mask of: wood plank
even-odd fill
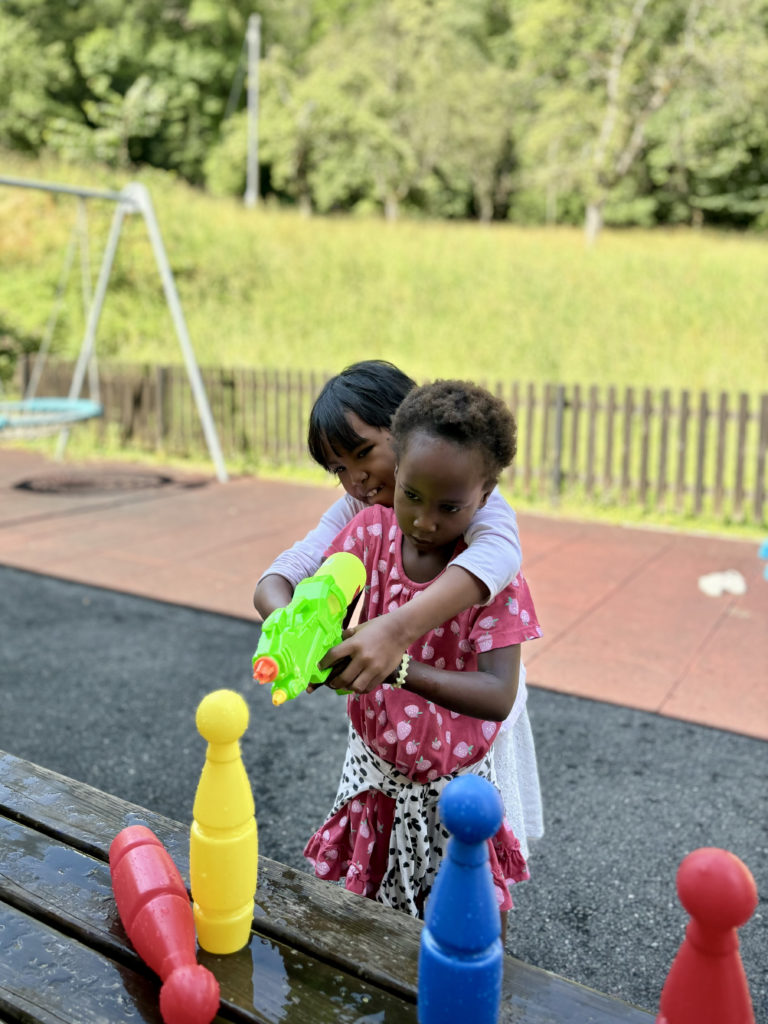
[[[690,396],[687,389],[683,389],[680,395],[680,402],[678,411],[677,452],[675,486],[675,494],[676,510],[679,515],[684,511],[687,488],[688,431],[690,415]]]
[[[194,425],[196,421],[193,410],[193,398],[189,382],[183,369],[179,367],[178,386],[180,390],[180,400],[183,423],[183,435],[181,451],[187,457],[193,448],[193,437]]]
[[[290,462],[293,454],[293,438],[292,434],[293,420],[293,414],[292,407],[294,399],[294,375],[289,367],[284,374],[284,385],[283,389],[284,397],[284,407],[283,411],[284,421],[284,427],[282,431],[284,442],[282,457],[282,461],[286,461]]]
[[[304,457],[306,425],[308,421],[308,410],[305,414],[305,405],[306,379],[304,370],[298,370],[296,376],[296,397],[293,412],[292,421],[295,425],[295,445],[293,454],[299,463]]]
[[[532,483],[533,467],[534,421],[536,402],[535,387],[533,383],[529,381],[526,391],[526,413],[524,487],[526,496],[530,496]]]
[[[150,369],[147,365],[143,365],[139,370],[134,399],[134,420],[135,424],[134,435],[137,439],[141,448],[154,447],[154,432],[152,428],[153,412],[155,401],[152,383],[149,375]]]
[[[763,522],[766,491],[765,476],[766,463],[768,462],[768,394],[762,394],[759,404],[757,430],[757,456],[754,495],[753,506],[754,521],[759,524]]]
[[[248,417],[246,411],[246,401],[247,393],[245,384],[246,376],[246,370],[240,366],[234,372],[234,388],[235,416],[234,433],[236,441],[236,454],[247,456],[250,449],[248,438]]]
[[[163,366],[156,366],[154,370],[156,411],[155,428],[155,443],[158,450],[164,450],[166,446],[166,439],[168,432],[168,369]]]
[[[725,456],[729,417],[728,396],[726,392],[720,392],[718,406],[714,493],[714,513],[720,517],[723,509]]]
[[[564,440],[563,435],[564,427],[565,389],[561,384],[556,387],[553,386],[554,410],[554,428],[553,451],[550,482],[552,503],[556,504],[559,500],[560,493],[563,485],[564,475],[562,468]]]
[[[633,425],[635,409],[634,393],[632,387],[626,387],[624,397],[621,466],[621,476],[620,493],[622,502],[627,502],[630,496],[631,480],[631,465]]]
[[[120,380],[119,405],[120,413],[120,444],[125,447],[131,436],[131,430],[130,426],[131,420],[132,401],[131,394],[131,383],[129,377],[121,373]]]
[[[739,394],[737,421],[737,437],[735,477],[733,497],[733,516],[739,520],[743,519],[743,507],[745,495],[745,458],[747,427],[750,418],[749,399],[748,394],[743,392]]]
[[[694,513],[699,516],[702,510],[705,491],[705,478],[707,443],[707,430],[710,416],[707,392],[701,392],[699,398],[699,406],[697,422],[696,462],[694,488]]]
[[[649,463],[651,423],[653,412],[653,401],[651,389],[646,387],[643,392],[643,396],[641,420],[641,442],[639,476],[639,488],[638,492],[640,503],[644,508],[647,502],[649,486]]]
[[[610,494],[613,486],[613,461],[614,439],[614,420],[617,407],[616,388],[611,385],[607,390],[605,420],[605,447],[604,456],[603,489],[606,494]]]
[[[516,379],[511,385],[510,398],[507,403],[515,419],[517,427],[517,446],[520,442],[519,431],[520,424],[519,417],[520,400],[519,393],[519,383]],[[508,468],[506,474],[506,480],[510,487],[514,489],[517,473],[517,468],[519,461],[519,452]]]
[[[30,1024],[119,1024],[135,1024],[136,1020],[151,1024],[162,1024],[157,998],[157,985],[148,977],[103,957],[95,951],[71,939],[63,940],[61,934],[19,911],[0,903],[0,935],[2,939],[0,962],[0,1019],[20,1021]],[[34,964],[34,975],[30,977],[29,964]]]
[[[540,420],[541,424],[539,468],[537,486],[539,496],[544,497],[547,491],[547,482],[549,457],[550,409],[552,405],[553,385],[546,383],[543,388]]]
[[[30,828],[0,817],[0,901],[136,972],[148,972],[125,936],[113,897],[109,865]],[[226,1017],[244,1015],[263,1024],[278,1024],[284,1020],[283,1008],[287,985],[290,990],[291,1021],[297,1024],[313,1024],[318,1020],[336,1021],[343,1002],[407,1021],[416,1019],[413,994],[406,1005],[401,998],[338,969],[336,965],[317,960],[259,934],[253,934],[248,947],[234,955],[216,956],[200,951],[198,959],[214,973],[221,986],[222,1008]],[[157,1003],[160,981],[149,971],[154,987],[152,1002]]]
[[[260,377],[255,369],[250,369],[246,371],[248,382],[249,395],[248,400],[248,409],[249,421],[248,429],[251,442],[250,454],[256,465],[259,461],[262,453],[262,447],[260,419],[261,413],[260,390]]]
[[[234,389],[235,385],[233,371],[229,369],[220,368],[213,378],[215,391],[218,398],[218,415],[215,422],[223,452],[230,456],[235,450],[236,439],[235,428],[235,402]]]
[[[267,385],[265,399],[272,404],[270,420],[272,424],[271,431],[272,431],[271,448],[273,463],[278,464],[280,459],[281,445],[280,395],[280,377],[278,369],[266,371]]]
[[[585,478],[585,489],[588,496],[593,495],[596,476],[596,446],[597,424],[599,409],[598,389],[596,385],[591,385],[589,389],[587,441],[587,464]]]
[[[568,480],[572,488],[578,484],[580,477],[579,467],[580,427],[582,405],[581,388],[577,383],[573,388],[573,396],[571,400],[571,426],[570,449],[570,462]]]
[[[272,432],[269,428],[269,397],[271,393],[269,386],[269,370],[262,370],[259,376],[259,400],[261,403],[261,444],[260,461],[266,461],[270,454],[270,441]]]
[[[173,452],[177,454],[186,451],[187,445],[187,406],[184,382],[179,366],[174,366],[172,370],[171,399],[173,430]]]
[[[667,491],[667,474],[670,418],[671,410],[670,390],[665,388],[661,392],[660,423],[656,493],[657,510],[663,510]]]
[[[254,926],[260,936],[322,960],[338,971],[342,971],[412,1002],[416,996],[418,944],[421,922],[261,856]],[[91,787],[0,751],[0,813],[98,860],[106,861],[113,836],[124,826],[137,823],[148,825],[165,845],[184,878],[188,881],[188,826],[113,797]],[[651,1024],[651,1014],[505,955],[502,1010],[499,1019],[504,1024]],[[411,1020],[407,1015],[391,1020]],[[400,1004],[410,1014],[407,1003]]]

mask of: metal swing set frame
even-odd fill
[[[36,362],[25,396],[20,402],[0,402],[0,438],[59,432],[58,457],[62,457],[72,425],[78,421],[100,415],[102,410],[98,397],[98,377],[96,369],[96,339],[98,326],[125,215],[138,213],[143,217],[155,258],[166,300],[183,354],[185,365],[207,446],[219,480],[224,483],[228,477],[213,416],[188,331],[181,304],[149,192],[141,183],[131,182],[118,192],[93,189],[0,176],[0,185],[73,195],[80,199],[79,217],[83,217],[83,201],[89,199],[107,200],[116,204],[93,295],[89,295],[88,274],[83,272],[83,300],[87,313],[84,333],[67,398],[36,398],[36,390],[42,371],[41,359]],[[57,299],[59,305],[75,251],[77,237],[74,233],[66,257]],[[39,355],[45,356],[58,312],[55,308],[46,329],[46,339]],[[91,400],[81,397],[85,376],[89,372]],[[81,257],[85,259],[85,247],[81,245]]]

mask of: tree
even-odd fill
[[[306,215],[313,209],[312,176],[316,139],[315,106],[311,85],[291,68],[286,51],[281,47],[274,47],[262,64],[261,81],[260,151],[262,161],[269,165],[271,185],[274,190],[294,199]]]
[[[52,117],[66,115],[68,109],[66,99],[60,96],[72,82],[73,74],[66,58],[66,46],[61,40],[41,43],[33,25],[15,16],[8,8],[0,4],[0,144],[10,149],[16,149],[36,154],[43,148],[46,125]]]
[[[476,62],[456,66],[444,83],[445,103],[448,109],[444,148],[436,167],[441,181],[455,194],[467,193],[471,200],[471,206],[480,221],[491,221],[498,206],[506,207],[510,185],[512,139],[515,117],[512,99],[512,82],[509,70],[493,64]]]
[[[673,94],[691,57],[691,40],[706,0],[609,0],[608,4],[589,0],[554,0],[546,3],[530,0],[521,6],[515,30],[522,53],[517,76],[535,102],[535,116],[540,126],[526,141],[527,166],[547,165],[557,153],[554,171],[560,181],[578,192],[583,203],[587,241],[594,241],[603,224],[605,206],[626,179],[645,149],[649,125]]]
[[[324,210],[364,203],[379,204],[388,219],[394,219],[406,199],[428,205],[434,197],[443,211],[451,204],[450,196],[458,197],[458,212],[465,214],[473,202],[483,218],[492,215],[497,169],[507,144],[509,112],[506,102],[505,70],[492,64],[480,41],[487,40],[485,26],[488,4],[484,1],[437,0],[433,5],[419,0],[389,0],[371,7],[352,20],[334,25],[307,53],[298,74],[271,52],[264,61],[265,80],[261,138],[274,183]]]
[[[768,224],[768,119],[763,98],[768,94],[768,6],[764,0],[730,0],[704,7],[690,41],[691,59],[672,99],[649,131],[648,167],[665,218],[699,224],[706,220],[737,225]]]
[[[60,4],[59,0],[6,0],[1,11],[4,20],[3,49],[12,60],[3,62],[0,87],[10,100],[1,137],[19,140],[38,153],[44,146],[74,159],[98,159],[117,166],[144,163],[177,170],[192,181],[199,180],[204,154],[218,130],[251,5],[244,0],[231,0],[226,5],[207,0],[182,0],[170,6],[162,0],[136,0],[128,5],[112,0]],[[3,84],[8,66],[15,70],[10,84]]]
[[[260,73],[259,152],[267,188],[309,210],[381,209],[392,220],[404,206],[435,216],[511,217],[518,220],[583,223],[590,241],[606,223],[709,222],[746,226],[768,222],[768,121],[764,100],[768,87],[768,0],[227,0],[133,0],[4,0],[0,5],[0,145],[36,154],[48,150],[78,161],[96,160],[121,169],[146,164],[174,171],[217,192],[243,194],[247,138],[241,88],[247,19],[255,8],[261,16],[264,55]]]

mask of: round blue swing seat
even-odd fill
[[[0,440],[50,435],[79,422],[101,416],[103,412],[102,405],[89,399],[76,399],[45,397],[25,399],[14,401],[0,401]]]

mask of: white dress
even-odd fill
[[[504,723],[492,748],[498,785],[502,796],[507,821],[520,842],[523,855],[528,861],[530,854],[530,841],[541,838],[544,833],[542,802],[534,741],[526,705],[527,700],[526,673],[525,666],[521,663],[517,698],[510,714]]]

